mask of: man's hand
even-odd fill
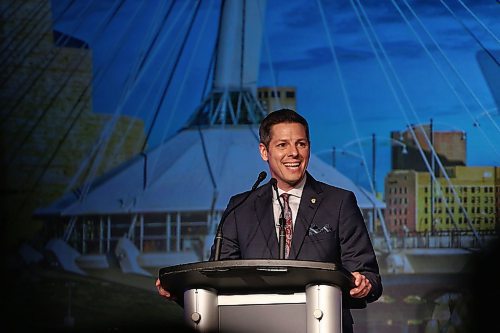
[[[368,296],[372,289],[372,286],[369,280],[362,274],[358,272],[352,272],[351,274],[354,276],[355,280],[354,282],[356,287],[350,290],[350,295],[354,298],[362,298]]]
[[[155,285],[156,285],[159,295],[164,297],[168,299],[172,299],[172,296],[170,292],[164,289],[161,285],[160,279],[158,278]]]

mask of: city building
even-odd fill
[[[132,117],[111,115],[115,110],[109,110],[109,114],[99,114],[92,111],[92,93],[93,81],[92,52],[87,43],[76,38],[54,30],[50,0],[30,0],[22,2],[7,16],[2,18],[0,45],[2,49],[2,70],[0,74],[0,97],[2,106],[0,112],[0,133],[2,180],[0,186],[2,206],[1,219],[8,232],[5,242],[15,243],[20,239],[30,239],[38,230],[41,224],[31,216],[36,208],[49,204],[67,192],[115,167],[138,153],[145,139],[143,121]]]
[[[418,171],[429,171],[422,157],[419,147],[421,148],[429,164],[432,164],[431,153],[430,147],[433,146],[443,166],[466,166],[466,136],[464,131],[434,131],[432,124],[414,125],[411,128],[401,132],[397,131],[391,132],[391,138],[403,142],[406,146],[406,151],[403,152],[398,146],[393,146],[391,153],[392,170],[406,170],[410,169]],[[412,133],[416,134],[414,139]]]
[[[295,87],[281,86],[276,87],[259,87],[257,90],[257,97],[264,109],[268,112],[282,108],[286,108],[296,110],[296,91]]]
[[[385,179],[385,199],[386,203],[385,220],[389,231],[394,234],[405,235],[417,233],[425,233],[436,234],[452,232],[469,233],[476,232],[491,233],[500,223],[500,199],[500,168],[491,166],[479,167],[454,166],[445,168],[446,176],[439,171],[432,187],[430,173],[411,170],[392,170]]]

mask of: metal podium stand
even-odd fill
[[[342,333],[342,305],[343,291],[347,291],[354,286],[350,275],[338,269],[335,264],[318,262],[293,260],[230,260],[214,261],[186,264],[162,268],[158,274],[163,287],[173,294],[184,309],[184,315],[187,326],[201,332],[297,332],[304,333],[323,332]]]

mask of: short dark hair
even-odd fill
[[[307,120],[295,111],[285,108],[270,112],[261,122],[260,126],[259,131],[260,142],[265,145],[267,149],[271,140],[271,130],[272,126],[282,123],[298,123],[303,125],[305,129],[306,133],[307,140],[310,141],[309,132],[309,128]]]

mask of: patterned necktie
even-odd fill
[[[289,255],[292,237],[293,230],[292,217],[292,212],[289,205],[289,194],[285,193],[284,193],[280,195],[283,199],[284,203],[284,207],[285,229],[286,238],[285,251],[285,259],[287,259]]]

